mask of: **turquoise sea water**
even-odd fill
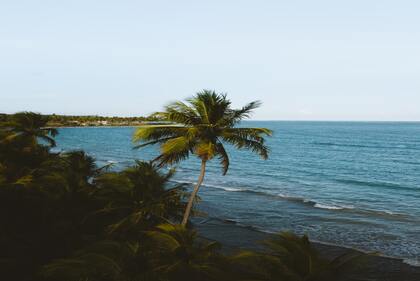
[[[210,162],[204,185],[200,193],[202,200],[199,207],[208,213],[209,218],[234,221],[242,225],[255,227],[264,231],[290,230],[299,233],[306,233],[314,240],[371,251],[379,251],[385,255],[402,258],[413,264],[420,264],[420,123],[318,122],[249,121],[243,124],[247,126],[266,127],[274,130],[274,136],[267,141],[271,151],[269,160],[264,161],[248,152],[230,149],[231,166],[227,176],[222,176],[217,160]],[[155,148],[148,148],[138,151],[132,149],[131,136],[135,128],[129,127],[100,128],[62,128],[57,138],[59,150],[83,149],[96,158],[99,165],[114,163],[115,170],[131,164],[134,159],[152,159],[159,151]],[[199,159],[191,158],[179,166],[174,180],[189,183],[195,182],[199,172]]]

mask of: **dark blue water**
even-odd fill
[[[210,162],[204,186],[200,192],[202,200],[200,207],[211,217],[232,220],[244,225],[254,226],[266,231],[291,230],[298,233],[306,233],[314,240],[371,251],[378,251],[386,255],[403,258],[412,263],[420,262],[420,123],[308,122],[255,122],[243,123],[247,126],[260,126],[272,129],[275,135],[267,141],[271,149],[270,160],[264,161],[248,152],[235,150],[229,147],[231,163],[228,175],[222,176],[217,160]],[[84,149],[98,160],[99,165],[114,163],[116,169],[132,164],[134,159],[151,159],[158,154],[157,148],[149,148],[138,151],[132,150],[131,136],[135,128],[127,127],[112,128],[62,128],[58,137],[58,147],[63,150]],[[199,174],[199,159],[191,158],[179,166],[175,181],[194,182]]]

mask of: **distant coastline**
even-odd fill
[[[144,117],[143,116],[137,117],[124,117],[112,116],[112,117],[93,115],[62,115],[52,114],[50,115],[46,115],[49,119],[47,125],[50,127],[56,127],[54,128],[65,127],[118,127],[135,126],[139,126],[149,124],[163,123],[156,118],[152,116]],[[10,115],[8,114],[0,114],[0,121],[7,121]]]
[[[103,124],[99,123],[77,124],[66,124],[50,123],[49,122],[48,127],[57,128],[93,128],[98,127],[103,128],[124,127],[136,127],[145,125],[156,124],[160,124],[160,122],[146,121],[144,122],[123,123],[107,123]]]
[[[83,127],[133,127],[151,124],[161,124],[165,122],[154,116],[123,117],[117,116],[83,115],[69,115],[45,114],[49,119],[48,126],[57,128],[62,127],[62,128]],[[391,123],[400,124],[413,124],[417,125],[420,124],[420,120],[391,120],[387,121],[383,120],[291,120],[274,120],[252,119],[244,122],[285,122],[320,123],[366,123],[387,124]],[[0,113],[0,122],[8,120],[6,119],[13,114]]]

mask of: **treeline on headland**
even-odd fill
[[[264,243],[266,251],[258,252],[243,249],[229,255],[222,251],[222,245],[201,238],[189,222],[186,228],[180,224],[188,195],[186,186],[169,181],[174,172],[161,170],[152,163],[139,161],[121,171],[113,171],[109,166],[97,167],[93,158],[83,151],[71,151],[63,153],[54,153],[50,148],[56,145],[54,137],[58,133],[56,129],[48,127],[49,117],[27,112],[13,115],[0,121],[0,276],[2,280],[15,281],[34,281],[49,280],[72,281],[88,280],[99,281],[164,281],[191,280],[195,281],[252,280],[317,281],[340,280],[352,265],[352,257],[343,256],[331,261],[321,258],[306,236],[301,237],[288,233],[280,233]]]
[[[78,127],[101,126],[136,126],[151,122],[155,122],[159,121],[156,117],[152,116],[142,117],[123,117],[115,116],[111,117],[94,115],[62,115],[52,114],[50,115],[45,115],[48,119],[47,126],[52,127]],[[4,120],[8,119],[12,115],[4,114],[0,114],[0,120]]]

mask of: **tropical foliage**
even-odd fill
[[[43,116],[32,113],[19,113],[2,121],[0,129],[0,224],[0,275],[7,276],[6,280],[43,280],[41,267],[54,259],[70,256],[75,252],[103,240],[126,241],[132,237],[138,238],[144,230],[161,223],[176,222],[182,214],[185,204],[183,200],[185,194],[183,186],[168,183],[173,171],[165,174],[158,170],[153,164],[140,162],[120,172],[110,172],[107,167],[97,168],[94,159],[82,151],[73,151],[65,153],[52,153],[49,148],[56,144],[53,138],[57,133],[55,129],[44,127],[48,120]]]
[[[306,237],[298,237],[291,234],[279,235],[264,243],[268,249],[264,252],[241,251],[231,255],[221,251],[221,244],[201,238],[196,231],[179,224],[185,208],[186,193],[183,185],[171,183],[170,179],[174,171],[164,173],[153,163],[139,162],[121,171],[113,171],[105,167],[97,167],[93,158],[81,150],[64,153],[53,153],[50,149],[55,143],[56,130],[45,127],[47,120],[38,114],[30,113],[20,113],[10,118],[2,118],[0,130],[0,275],[2,280],[15,281],[45,281],[49,280],[72,281],[166,281],[189,280],[195,281],[238,280],[297,280],[322,281],[335,280],[348,259],[330,261],[320,258]]]

